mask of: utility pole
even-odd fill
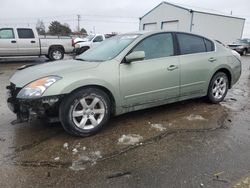
[[[78,32],[80,32],[80,23],[81,15],[78,14],[77,16],[78,28]]]

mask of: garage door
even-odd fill
[[[162,29],[163,30],[167,30],[178,31],[179,27],[179,23],[176,19],[176,21],[170,21],[162,22],[161,30]]]
[[[143,30],[156,30],[157,28],[157,23],[147,23],[143,25]]]

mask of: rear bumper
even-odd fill
[[[61,101],[64,96],[63,95],[55,96],[44,97],[36,99],[18,99],[17,96],[18,92],[22,89],[20,88],[16,88],[14,84],[11,84],[5,88],[7,88],[7,102],[9,109],[17,115],[17,119],[21,122],[29,121],[35,118],[40,117],[50,118],[58,117],[59,108],[60,104]]]
[[[231,83],[231,87],[238,82],[242,73],[242,64],[240,60],[236,58],[235,57],[235,62],[233,63],[234,67],[232,69],[232,75],[233,73]]]

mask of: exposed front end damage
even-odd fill
[[[12,122],[13,124],[25,122],[30,121],[34,120],[32,119],[42,118],[46,119],[51,122],[53,121],[57,121],[58,119],[59,106],[61,101],[64,96],[63,95],[55,96],[43,97],[35,99],[21,99],[17,98],[17,94],[19,93],[22,88],[17,88],[12,82],[10,85],[6,87],[7,89],[7,101],[9,109],[17,115],[17,120],[16,120]]]

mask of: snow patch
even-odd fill
[[[135,144],[140,142],[143,138],[142,136],[135,134],[130,134],[126,135],[122,135],[122,137],[118,139],[118,144],[129,145],[135,145]]]
[[[79,148],[80,147],[80,143],[79,143],[74,147]]]
[[[206,119],[200,115],[196,115],[192,114],[187,117],[186,118],[187,120],[191,121],[198,120],[204,121],[208,120]]]
[[[158,131],[162,131],[166,130],[165,126],[164,128],[162,124],[150,124],[152,125],[150,126]]]
[[[78,152],[78,151],[75,147],[72,151],[73,155],[77,154]]]
[[[60,159],[60,157],[58,157],[54,158],[55,161],[59,161]]]
[[[63,148],[68,149],[69,148],[69,144],[68,143],[64,143],[63,146]]]
[[[97,151],[93,152],[89,153],[91,154],[85,155],[80,155],[78,160],[72,162],[72,166],[71,164],[70,169],[76,171],[85,170],[87,167],[95,165],[98,159],[102,158],[101,152],[100,151]]]

